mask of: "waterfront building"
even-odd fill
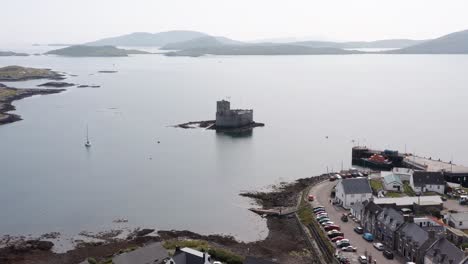
[[[372,197],[372,190],[370,186],[369,182],[367,178],[352,178],[340,180],[336,187],[335,201],[345,209],[350,209],[350,207],[356,203],[361,203],[368,200]]]

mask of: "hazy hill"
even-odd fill
[[[0,56],[29,56],[29,54],[25,53],[17,53],[9,51],[0,51]]]
[[[80,57],[123,57],[127,56],[131,54],[150,54],[149,52],[134,50],[119,49],[113,46],[90,46],[78,45],[59,49],[53,50],[44,54],[51,54],[63,56]]]
[[[271,44],[268,45],[256,44],[250,45],[226,45],[196,48],[187,49],[179,51],[166,53],[167,56],[191,56],[193,57],[205,55],[277,55],[333,55],[356,54],[360,54],[363,52],[331,48],[314,48],[296,45],[280,44],[275,45]]]
[[[175,31],[171,31],[156,33],[146,33],[142,32],[129,34],[115,37],[107,38],[87,43],[84,45],[93,46],[102,46],[106,45],[119,46],[163,46],[170,43],[182,42],[201,37],[208,35],[200,32],[192,31],[187,31],[177,30]]]
[[[345,49],[362,48],[403,48],[418,44],[425,42],[425,40],[396,39],[386,39],[388,40],[366,41],[344,42],[313,41],[305,41],[288,43],[291,44],[318,48],[321,47],[329,47]]]
[[[389,51],[385,53],[398,54],[468,54],[468,30],[463,31],[457,32],[446,35],[436,39],[432,40],[416,45],[397,50]]]
[[[245,44],[245,43],[227,38],[223,37],[205,36],[194,39],[182,42],[172,43],[170,43],[160,48],[163,50],[181,50],[195,48],[200,48],[216,46],[229,45],[241,45]]]

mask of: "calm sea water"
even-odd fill
[[[374,147],[400,149],[422,155],[468,164],[467,106],[468,56],[418,55],[282,56],[209,56],[197,58],[171,58],[158,55],[140,55],[126,58],[69,58],[50,56],[0,57],[0,66],[13,65],[44,67],[77,75],[66,80],[73,83],[102,85],[100,89],[80,89],[72,87],[62,94],[35,97],[16,102],[17,111],[25,120],[0,127],[0,215],[0,234],[38,234],[51,231],[74,232],[107,228],[115,218],[128,218],[132,225],[164,229],[189,229],[197,232],[232,234],[242,240],[256,240],[267,235],[265,222],[247,210],[253,201],[237,196],[242,190],[255,190],[276,183],[319,174],[332,169],[350,166],[352,140]],[[233,107],[253,108],[256,121],[267,123],[265,127],[255,129],[250,137],[234,137],[209,131],[176,129],[167,126],[188,121],[214,119],[215,101],[229,97]],[[45,81],[29,81],[9,84],[16,87],[32,87]],[[88,125],[93,146],[88,150],[84,146],[86,124]],[[113,74],[98,74],[98,70],[118,70]]]

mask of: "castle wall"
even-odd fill
[[[245,126],[252,123],[253,121],[253,111],[251,110],[241,110],[243,111],[229,110],[231,111],[217,112],[216,117],[216,126],[221,127],[234,127],[232,128]]]

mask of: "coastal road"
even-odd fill
[[[354,232],[353,228],[358,225],[350,219],[346,224],[340,220],[343,213],[349,213],[349,211],[343,209],[343,208],[335,206],[330,203],[330,194],[332,189],[337,183],[337,181],[329,182],[331,181],[325,181],[311,188],[310,193],[316,197],[316,202],[324,206],[331,220],[336,224],[340,226],[345,238],[350,239],[351,245],[357,247],[357,254],[343,254],[350,259],[351,263],[358,263],[356,258],[360,255],[364,255],[364,253],[367,249],[368,255],[372,255],[372,260],[377,260],[377,264],[388,264],[405,263],[405,261],[394,253],[396,259],[392,260],[389,260],[384,257],[381,251],[379,251],[373,247],[372,243],[365,241],[360,234]]]

